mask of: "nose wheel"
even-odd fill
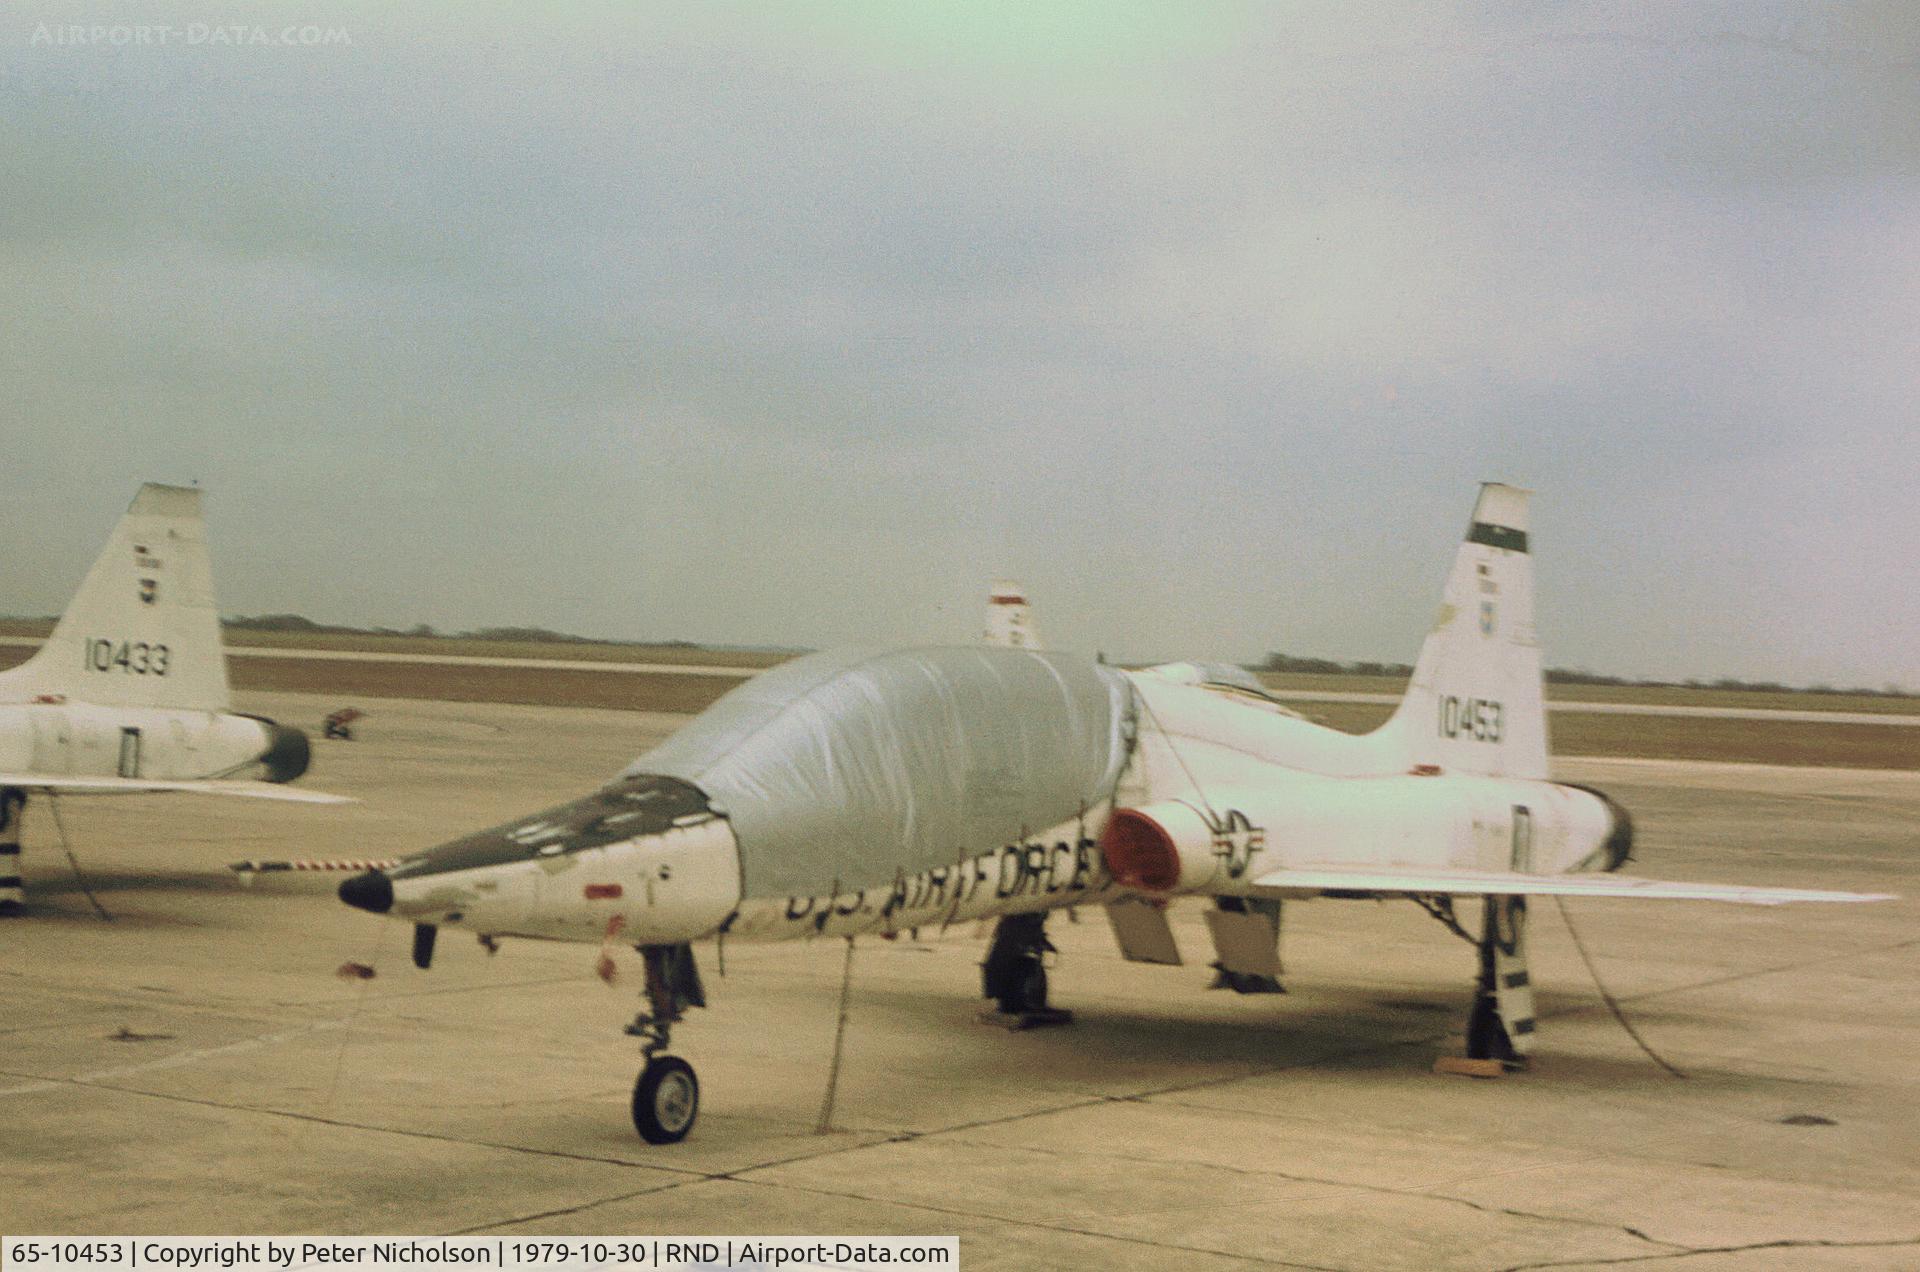
[[[643,1139],[650,1144],[670,1144],[683,1140],[693,1127],[698,1114],[699,1082],[691,1065],[677,1056],[658,1055],[649,1058],[636,1083],[632,1101],[632,1114],[635,1127]]]
[[[692,1066],[682,1058],[666,1054],[673,1024],[679,1021],[687,1007],[705,1006],[704,992],[690,946],[638,946],[646,967],[645,1008],[625,1030],[641,1040],[646,1063],[637,1080],[632,1097],[632,1118],[639,1135],[651,1145],[678,1143],[689,1134],[698,1115],[699,1083]]]

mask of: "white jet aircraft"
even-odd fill
[[[343,797],[285,788],[309,767],[310,747],[304,733],[261,717],[231,712],[224,652],[214,597],[198,489],[149,484],[142,487],[47,641],[28,662],[0,674],[0,913],[19,911],[25,902],[20,871],[20,822],[28,794],[92,794],[184,791],[324,803],[345,802]]]
[[[1178,961],[1163,902],[1184,893],[1217,899],[1209,918],[1221,969],[1261,987],[1277,973],[1278,904],[1303,898],[1408,898],[1479,948],[1479,990],[1466,1032],[1470,1055],[1518,1062],[1532,1048],[1533,1020],[1525,950],[1526,897],[1556,895],[1772,903],[1877,899],[1863,894],[1644,880],[1615,874],[1633,844],[1628,814],[1599,792],[1550,780],[1523,490],[1484,486],[1402,705],[1386,725],[1362,737],[1315,725],[1243,688],[1164,669],[1130,673],[1073,656],[1007,645],[820,653],[792,661],[743,684],[593,794],[346,880],[344,902],[415,924],[414,962],[428,966],[437,929],[637,946],[646,964],[646,1007],[629,1027],[648,1060],[634,1091],[633,1122],[650,1143],[679,1141],[694,1124],[700,1088],[690,1066],[664,1051],[686,1007],[706,1005],[690,943],[888,934],[927,925],[999,919],[983,968],[983,992],[1009,1014],[1046,1011],[1045,915],[1060,907],[1105,904],[1124,953],[1140,961]],[[1481,899],[1483,915],[1476,935],[1455,908],[1457,898]]]

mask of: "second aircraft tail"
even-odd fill
[[[58,695],[101,705],[224,711],[230,706],[229,686],[201,508],[201,490],[147,483],[140,490],[47,641],[29,662],[0,676],[0,701],[23,701],[39,695]]]

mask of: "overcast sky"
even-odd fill
[[[808,645],[976,640],[989,581],[1024,581],[1050,643],[1123,657],[1260,658],[1266,651],[1411,661],[1481,478],[1533,487],[1542,640],[1549,663],[1626,674],[1920,686],[1920,9],[1912,5],[1355,5],[1066,3],[465,6],[204,5],[87,1],[0,10],[0,613],[57,612],[141,480],[198,481],[206,488],[222,610],[396,626],[529,624],[610,637]],[[170,25],[139,43],[68,26]]]

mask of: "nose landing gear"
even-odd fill
[[[667,1144],[682,1141],[692,1129],[698,1114],[699,1082],[691,1065],[681,1058],[663,1053],[670,1044],[671,1026],[680,1020],[687,1007],[705,1007],[706,1000],[690,945],[638,946],[644,962],[646,1007],[624,1030],[628,1035],[641,1038],[646,1063],[637,1080],[632,1099],[632,1116],[637,1132],[649,1144]]]

